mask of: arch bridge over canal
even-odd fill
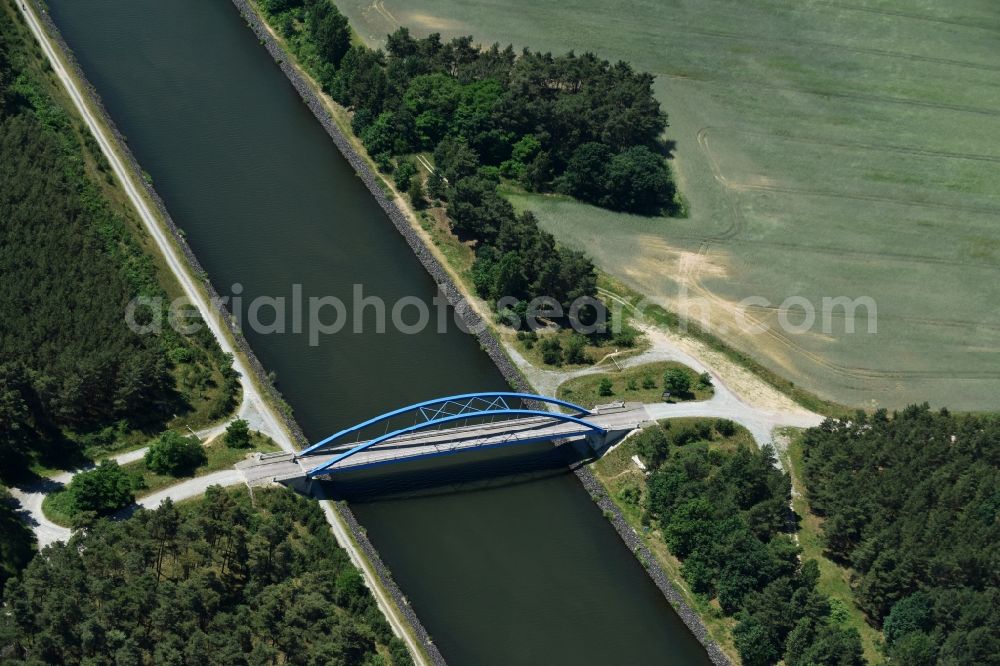
[[[390,411],[339,431],[296,453],[263,454],[237,465],[250,485],[328,477],[345,472],[470,451],[552,441],[584,440],[596,452],[650,420],[644,405],[636,403],[617,403],[589,409],[552,397],[516,392],[481,392],[443,397],[414,404]]]

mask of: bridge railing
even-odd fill
[[[327,447],[336,446],[338,442],[352,435],[359,437],[364,430],[385,422],[387,429],[390,421],[399,417],[412,414],[428,423],[446,416],[485,417],[510,413],[512,402],[519,401],[523,404],[540,403],[566,408],[574,412],[577,418],[591,414],[590,410],[569,402],[546,396],[520,392],[498,391],[461,394],[428,400],[390,411],[339,431],[298,452],[298,456],[310,455]],[[547,414],[555,412],[543,412]]]
[[[533,409],[504,408],[485,411],[459,413],[446,415],[392,431],[364,442],[334,456],[326,462],[307,471],[306,475],[310,478],[328,473],[337,464],[366,450],[405,435],[436,427],[447,425],[472,418],[501,415],[532,417],[544,417],[556,421],[580,425],[580,432],[558,432],[527,439],[518,439],[517,443],[527,443],[527,441],[539,441],[583,434],[590,432],[605,435],[608,431],[603,427],[579,417],[590,413],[580,408],[585,414],[577,416],[556,412]],[[401,456],[401,458],[414,458],[419,456]],[[316,449],[314,444],[307,452]],[[505,445],[504,441],[496,445]],[[510,445],[509,438],[505,444]],[[510,423],[516,424],[517,420]]]

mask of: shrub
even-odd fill
[[[433,170],[428,178],[428,194],[435,199],[440,199],[445,196],[446,187],[442,175],[438,170]]]
[[[901,637],[912,632],[926,632],[933,628],[934,623],[932,598],[926,593],[919,591],[898,601],[893,605],[883,625],[886,642],[891,646]]]
[[[242,419],[236,419],[227,426],[224,438],[225,443],[228,447],[238,449],[245,449],[251,447],[251,439],[248,422]]]
[[[627,348],[631,348],[635,346],[638,335],[637,331],[627,326],[623,326],[623,328],[614,334],[613,341],[616,346]]]
[[[77,474],[70,483],[67,489],[71,496],[74,513],[92,512],[98,515],[109,515],[133,503],[134,497],[132,479],[115,461],[105,460],[94,470]]]
[[[667,370],[664,376],[664,389],[672,396],[682,396],[690,393],[691,383],[691,378],[685,370],[678,368],[672,368]]]
[[[397,188],[401,191],[408,191],[412,182],[417,174],[417,169],[411,161],[407,160],[401,160],[396,168],[394,172],[394,180]]]
[[[715,424],[716,431],[723,437],[732,437],[736,432],[736,424],[729,420],[725,419],[718,419]]]
[[[610,396],[614,395],[612,383],[610,379],[606,378],[602,378],[599,383],[598,392],[600,396]]]
[[[636,449],[643,461],[652,469],[660,467],[669,455],[670,443],[664,428],[658,427],[649,427],[636,435]]]
[[[360,137],[369,154],[373,155],[376,162],[379,163],[390,158],[393,147],[394,137],[391,125],[393,118],[391,113],[386,112],[381,114],[361,132]],[[379,167],[382,170],[381,163]]]
[[[689,425],[680,425],[671,430],[671,438],[674,444],[678,446],[683,446],[703,439],[696,428]]]
[[[166,431],[151,445],[145,456],[146,467],[157,474],[168,474],[172,476],[181,476],[190,474],[199,466],[208,461],[200,440],[195,435],[185,437],[174,431]]]
[[[638,506],[641,496],[641,490],[636,484],[629,484],[622,488],[619,494],[619,498],[625,503],[632,506]]]
[[[373,158],[379,171],[383,173],[391,173],[393,170],[393,163],[389,152],[376,153]]]
[[[412,205],[415,210],[422,210],[426,207],[427,203],[425,198],[423,186],[418,176],[411,178],[407,192],[409,198]]]
[[[565,359],[567,363],[576,364],[588,364],[592,362],[589,356],[585,353],[584,348],[586,344],[586,339],[580,335],[573,335],[568,339],[565,351]]]
[[[544,339],[540,344],[542,354],[543,362],[549,365],[561,366],[563,362],[562,346],[558,338],[550,336]]]
[[[190,347],[174,347],[168,351],[167,355],[171,363],[172,364],[177,365],[190,362],[193,356]]]

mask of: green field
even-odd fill
[[[656,91],[671,119],[667,138],[677,143],[673,167],[691,212],[688,219],[649,219],[617,214],[555,197],[513,196],[516,205],[538,211],[542,224],[566,244],[586,249],[601,267],[661,304],[681,309],[679,294],[704,298],[712,331],[806,389],[843,404],[896,406],[924,400],[961,409],[995,409],[1000,379],[1000,12],[992,0],[959,0],[944,4],[921,0],[788,1],[638,0],[612,5],[594,0],[555,2],[463,0],[336,0],[362,37],[374,43],[402,23],[421,35],[433,31],[554,51],[591,50],[608,59],[624,59],[657,75]],[[868,334],[864,309],[854,334],[845,333],[845,321],[836,311],[822,330],[822,297],[874,298],[878,311],[877,334]],[[821,315],[809,333],[789,334],[777,328],[778,306],[791,296],[805,297]],[[764,297],[770,305],[745,310],[749,318],[770,324],[770,332],[756,335],[735,331],[733,311],[748,296]],[[801,321],[797,305],[788,318]]]

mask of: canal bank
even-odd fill
[[[471,303],[471,295],[457,282],[428,245],[428,240],[418,232],[419,224],[412,214],[404,211],[397,204],[398,197],[389,198],[380,178],[373,170],[371,160],[363,157],[332,116],[329,107],[334,102],[321,99],[324,94],[315,82],[304,73],[291,52],[280,43],[252,0],[232,0],[249,27],[265,47],[293,87],[368,188],[373,197],[406,240],[422,264],[460,315],[470,331],[476,331],[480,344],[513,388],[534,393],[531,386],[511,360],[507,351],[492,327],[478,313]],[[618,507],[607,495],[606,490],[586,465],[574,465],[574,473],[623,541],[647,572],[654,583],[706,651],[710,660],[718,666],[730,664],[730,660],[714,640],[697,614],[686,602],[658,561],[628,523]],[[364,541],[371,550],[369,557],[377,562],[383,580],[387,579],[398,596],[399,590],[365,534]],[[364,534],[350,509],[344,504],[344,510],[356,533]],[[422,637],[426,637],[426,631],[414,615],[412,620]]]
[[[286,448],[292,442],[302,444],[307,440],[292,416],[290,408],[268,377],[262,365],[221,300],[217,291],[183,235],[171,217],[163,201],[150,182],[129,147],[127,141],[104,106],[99,94],[87,78],[51,16],[38,0],[19,0],[23,11],[30,10],[40,23],[38,27],[50,41],[65,65],[66,72],[81,95],[80,103],[86,106],[109,134],[107,146],[97,139],[103,151],[112,152],[120,166],[119,180],[127,190],[135,187],[136,209],[145,207],[151,219],[146,220],[147,224],[159,226],[168,235],[170,247],[181,254],[175,263],[165,256],[182,288],[189,286],[200,293],[187,295],[205,319],[214,318],[223,328],[213,327],[213,333],[224,351],[239,357],[234,360],[234,368],[253,375],[254,386],[262,393],[261,400],[267,402],[260,408],[273,410],[274,415],[279,415],[281,432],[264,433]],[[163,255],[172,254],[171,250],[163,249]],[[142,217],[143,211],[137,210]]]
[[[159,248],[175,277],[188,291],[190,297],[204,317],[217,317],[225,329],[213,329],[220,345],[235,354],[234,367],[241,370],[244,399],[260,404],[270,399],[270,405],[257,404],[255,408],[261,410],[273,408],[264,420],[267,432],[287,450],[293,450],[306,441],[288,406],[274,387],[225,306],[221,305],[216,291],[160,199],[138,164],[93,87],[86,78],[48,13],[36,5],[34,0],[21,0],[20,8],[39,44],[74,101],[79,104],[78,109],[148,229],[163,242]],[[427,638],[427,634],[346,504],[326,501],[321,504],[339,544],[345,548],[351,560],[360,571],[395,634],[403,639],[417,664],[445,664],[443,657]],[[46,522],[39,505],[36,509],[40,525],[56,529],[56,534],[48,534],[49,542],[68,538],[68,531]],[[169,234],[169,240],[159,235],[163,230]]]
[[[231,31],[224,15],[213,4],[139,2],[112,6],[55,2],[57,24],[73,27],[68,38],[108,103],[186,234],[218,285],[241,278],[245,294],[268,294],[283,283],[296,282],[316,293],[341,290],[354,279],[390,296],[418,291],[428,297],[437,286],[412,272],[416,264],[408,244],[386,238],[369,196],[316,142],[316,136],[249,50],[257,46]],[[638,566],[575,480],[565,474],[555,478],[402,502],[367,502],[356,506],[361,521],[453,663],[505,663],[516,660],[594,663],[640,660],[685,664],[705,661]],[[299,409],[306,433],[314,437],[337,426],[416,397],[503,385],[469,336],[355,339],[348,336],[317,350],[289,336],[270,338],[247,335],[266,367],[281,373],[285,395]]]

